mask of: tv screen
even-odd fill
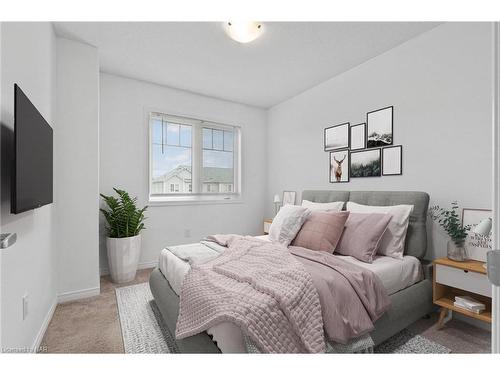
[[[39,207],[53,202],[53,131],[51,127],[18,85],[15,85],[14,118],[14,126],[15,160],[14,164],[11,209],[11,213],[19,213]]]

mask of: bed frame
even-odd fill
[[[422,192],[370,191],[323,191],[307,190],[302,193],[302,199],[317,202],[351,201],[361,204],[379,206],[386,206],[402,204],[414,204],[414,209],[410,217],[410,221],[405,244],[405,255],[411,255],[420,259],[424,270],[424,279],[417,283],[390,296],[391,302],[391,307],[375,324],[375,329],[370,333],[376,345],[384,341],[419,319],[433,311],[432,296],[432,285],[431,264],[423,259],[426,253],[427,243],[426,223],[429,200],[429,194]],[[165,278],[157,267],[150,276],[150,286],[157,305],[170,332],[174,333],[179,309],[179,298],[174,292]],[[180,353],[221,353],[206,331],[194,336],[176,341]]]

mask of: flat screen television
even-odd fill
[[[11,212],[16,214],[40,207],[53,202],[53,130],[37,109],[17,84],[14,87],[15,96],[14,103],[14,159],[11,207]]]

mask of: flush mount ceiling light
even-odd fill
[[[262,24],[258,22],[227,22],[223,25],[228,36],[234,40],[240,43],[248,43],[256,39],[262,34],[263,30]]]

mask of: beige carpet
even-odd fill
[[[126,284],[113,284],[109,276],[101,277],[101,295],[58,305],[42,342],[42,346],[46,347],[48,353],[124,353],[121,331],[115,294],[115,288],[139,283],[148,282],[151,269],[139,270],[134,281]]]
[[[150,269],[138,271],[137,277],[133,282],[126,284],[113,284],[108,276],[101,277],[101,294],[98,296],[58,305],[43,340],[42,345],[46,346],[48,353],[123,353],[124,351],[115,292],[115,288],[149,281]],[[456,319],[449,322],[444,329],[439,331],[434,328],[438,315],[434,315],[429,319],[422,319],[411,325],[408,329],[427,338],[451,349],[453,353],[490,353],[490,333]]]

